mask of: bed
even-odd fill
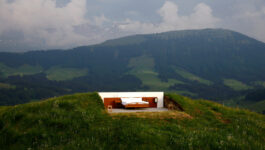
[[[149,107],[149,102],[143,101],[142,98],[135,98],[132,97],[128,98],[121,98],[121,104],[126,108],[145,108]]]

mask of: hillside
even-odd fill
[[[246,95],[249,91],[259,89],[265,87],[265,44],[247,36],[233,31],[221,29],[206,29],[202,30],[193,30],[175,31],[163,33],[131,36],[107,41],[101,44],[88,46],[79,47],[69,50],[61,50],[35,51],[23,53],[0,53],[0,84],[7,85],[0,89],[0,105],[12,105],[20,103],[24,103],[30,100],[36,100],[70,93],[90,91],[127,91],[146,90],[151,91],[160,90],[177,93],[195,98],[203,98],[221,102],[237,98]]]
[[[20,105],[4,107],[0,106],[0,145],[1,149],[95,149],[258,149],[264,149],[265,116],[242,109],[234,109],[212,102],[204,100],[195,100],[174,94],[165,94],[178,102],[184,108],[184,112],[173,110],[167,114],[151,113],[137,113],[133,115],[124,114],[112,115],[107,114],[104,110],[102,102],[97,93],[85,93],[52,98],[47,100]]]

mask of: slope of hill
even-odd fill
[[[242,109],[234,109],[226,107],[216,103],[204,100],[192,100],[188,98],[174,94],[166,94],[178,103],[184,108],[184,112],[180,112],[175,110],[168,112],[171,116],[166,114],[160,115],[157,113],[136,113],[136,115],[119,114],[112,116],[105,112],[102,102],[97,93],[84,93],[53,98],[43,101],[13,106],[0,106],[0,145],[1,149],[97,149],[258,149],[264,149],[265,116]]]
[[[0,53],[0,70],[1,74],[0,83],[12,85],[18,87],[15,89],[5,89],[5,92],[0,92],[1,105],[23,103],[30,99],[37,99],[46,98],[40,93],[46,93],[45,96],[54,96],[69,93],[89,91],[113,91],[156,90],[172,91],[181,94],[191,96],[195,98],[203,98],[220,101],[246,95],[247,91],[263,87],[265,82],[265,44],[254,39],[233,31],[221,29],[205,29],[203,30],[193,30],[177,31],[155,34],[131,36],[113,40],[110,40],[98,45],[80,47],[70,50],[65,51],[61,50],[39,51],[35,51],[23,53]],[[27,90],[31,92],[27,95],[17,95],[13,93],[25,93]],[[48,90],[56,88],[53,92]]]

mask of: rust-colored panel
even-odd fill
[[[125,105],[125,108],[148,108],[149,106],[149,104],[129,104]]]
[[[157,103],[155,102],[155,98],[157,97],[143,97],[142,100],[145,101],[149,102],[149,107],[157,108],[155,107],[157,107]]]
[[[111,107],[114,108],[121,108],[122,107],[121,103],[121,99],[119,98],[104,98],[104,105],[106,109],[108,106],[109,105],[113,106]]]

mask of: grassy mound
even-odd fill
[[[0,145],[1,149],[264,149],[265,134],[265,116],[245,110],[229,108],[209,101],[201,100],[194,100],[174,94],[167,95],[178,102],[184,108],[184,112],[173,111],[168,113],[188,115],[190,117],[166,117],[165,114],[155,115],[147,114],[139,115],[126,115],[122,114],[113,116],[106,113],[103,106],[102,102],[97,93],[87,93],[85,94],[78,94],[49,99],[41,102],[36,102],[20,105],[8,107],[0,107]]]

